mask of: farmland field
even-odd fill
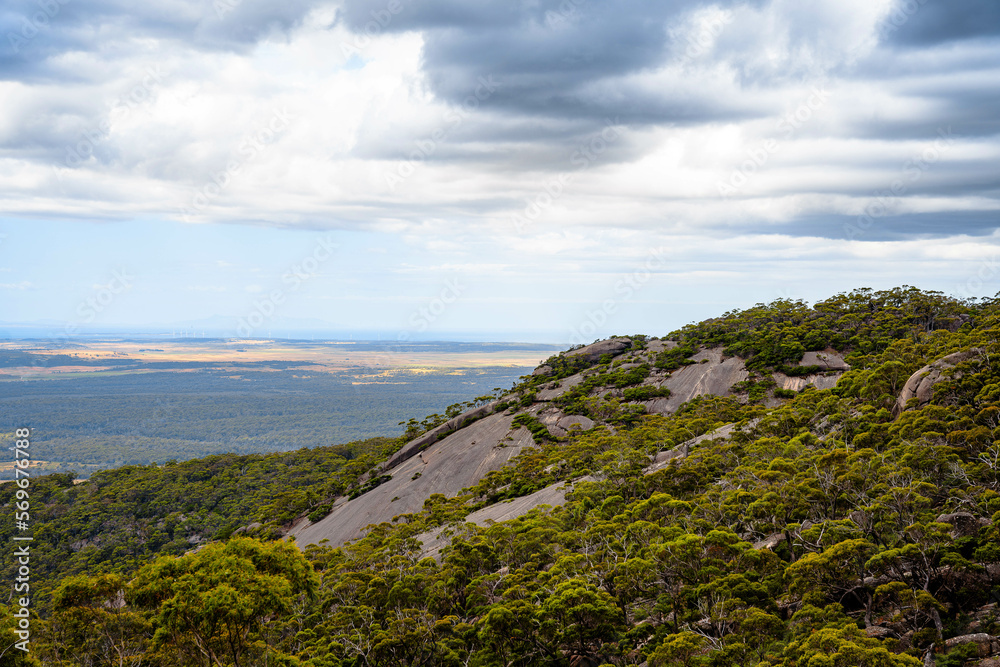
[[[408,343],[308,341],[235,341],[219,339],[135,340],[109,338],[62,344],[43,340],[0,341],[0,432],[8,436],[18,427],[34,428],[32,456],[41,471],[74,471],[82,477],[100,468],[188,459],[221,452],[269,452],[340,443],[375,436],[399,435],[399,422],[443,412],[447,406],[476,399],[508,387],[557,350],[556,346],[482,343]],[[0,478],[9,478],[12,472],[0,466]]]

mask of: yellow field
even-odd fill
[[[416,373],[487,367],[534,367],[553,353],[548,351],[510,350],[461,352],[445,352],[434,350],[394,350],[391,345],[386,350],[363,349],[368,343],[289,343],[281,341],[256,340],[252,341],[140,341],[107,339],[89,341],[72,347],[39,349],[30,341],[0,341],[0,350],[15,350],[47,355],[69,355],[88,360],[129,360],[139,362],[197,362],[218,364],[218,368],[236,373],[246,370],[246,363],[274,361],[302,363],[291,369],[309,373],[322,373],[367,370],[357,378],[361,383],[401,371]],[[117,370],[114,365],[96,366],[68,365],[48,368],[34,367],[0,368],[0,377],[29,379],[68,378],[97,374],[111,375],[151,371],[145,370]],[[189,372],[194,369],[165,369],[177,372]]]

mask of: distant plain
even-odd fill
[[[0,437],[7,440],[16,428],[33,427],[32,457],[39,472],[72,471],[83,477],[98,469],[133,464],[145,465],[227,452],[256,453],[342,443],[365,438],[401,434],[400,422],[442,412],[450,405],[466,402],[508,387],[560,348],[553,345],[505,343],[184,339],[151,340],[108,337],[68,341],[33,339],[0,341]],[[10,466],[0,466],[0,478],[11,478]]]

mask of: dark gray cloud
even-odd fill
[[[960,40],[979,38],[1000,37],[1000,4],[995,0],[899,0],[890,14],[882,24],[880,32],[891,43],[906,47],[935,45]]]
[[[488,102],[491,109],[511,114],[596,123],[611,115],[633,125],[692,124],[719,121],[738,121],[776,113],[762,104],[755,94],[788,82],[823,75],[847,78],[896,78],[906,75],[914,50],[949,41],[978,38],[1000,33],[1000,4],[994,0],[902,0],[878,27],[884,47],[858,63],[854,52],[837,53],[842,28],[826,22],[844,17],[818,6],[790,6],[782,10],[788,29],[771,46],[791,55],[774,67],[760,57],[759,26],[726,25],[717,52],[696,48],[694,58],[685,57],[697,36],[686,23],[697,11],[713,8],[742,11],[766,9],[768,3],[725,0],[717,3],[568,0],[460,2],[456,0],[398,0],[398,4],[347,0],[339,19],[357,33],[420,31],[424,37],[423,68],[434,94],[451,104],[460,105],[474,90],[480,76],[492,75],[504,84]],[[913,137],[946,121],[965,134],[988,135],[1000,130],[996,87],[959,79],[939,90],[911,91],[915,97],[941,98],[940,110],[925,117],[894,122],[880,117],[854,128],[860,135],[887,133]],[[722,95],[707,78],[698,86],[698,67],[722,64],[732,68],[740,87]],[[686,80],[668,80],[653,89],[635,77],[673,63],[688,73]],[[975,69],[989,64],[948,62],[939,68],[952,76],[963,66]],[[935,62],[921,62],[924,71],[909,74],[926,78],[935,70]]]
[[[315,0],[283,0],[279,2],[264,0],[160,0],[140,3],[114,0],[6,0],[0,12],[0,79],[36,80],[86,78],[89,72],[81,71],[74,74],[47,66],[51,59],[68,52],[88,52],[110,58],[127,58],[138,40],[147,39],[173,40],[199,49],[244,51],[264,37],[289,31],[300,23],[305,14],[316,4]]]
[[[492,75],[503,84],[489,102],[491,108],[549,118],[601,120],[619,115],[625,123],[688,123],[715,119],[747,117],[746,103],[716,99],[689,89],[649,90],[627,78],[660,67],[673,56],[682,57],[690,42],[671,40],[668,28],[699,6],[677,0],[653,3],[631,0],[598,3],[592,0],[544,0],[532,3],[500,0],[478,3],[421,0],[401,1],[402,10],[377,29],[392,32],[419,30],[426,36],[422,63],[433,91],[443,100],[459,105],[475,90],[479,77]],[[348,27],[360,33],[372,27],[379,15],[366,0],[347,0],[340,18]]]
[[[782,234],[799,237],[812,237],[834,240],[850,240],[870,242],[886,242],[916,239],[937,239],[958,236],[983,237],[988,236],[1000,229],[1000,211],[951,211],[946,212],[875,216],[810,215],[800,217],[792,222],[758,226],[754,229],[740,228],[742,232]]]

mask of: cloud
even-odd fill
[[[205,51],[224,50],[246,52],[264,38],[287,35],[303,22],[304,18],[317,4],[310,0],[291,0],[275,3],[264,0],[161,0],[151,3],[131,3],[120,0],[52,0],[44,2],[29,0],[9,0],[0,11],[0,32],[5,38],[0,53],[0,79],[43,80],[58,76],[61,56],[72,53],[101,54],[111,58],[120,58],[146,51],[151,42],[172,43]],[[97,73],[80,71],[75,78],[84,80]]]
[[[433,0],[361,1],[169,0],[132,6],[115,0],[13,1],[0,10],[2,32],[26,39],[0,45],[0,214],[11,219],[130,220],[151,218],[297,229],[362,229],[414,238],[414,246],[440,253],[468,244],[512,248],[565,234],[587,237],[612,228],[634,233],[626,248],[654,231],[703,235],[751,232],[828,239],[900,178],[905,184],[869,237],[882,239],[988,233],[1000,207],[996,161],[1000,156],[999,23],[996,2],[928,0],[721,0],[717,2],[554,0],[532,2]],[[944,131],[954,140],[911,181],[915,162]],[[45,6],[53,8],[29,40],[22,34]],[[278,112],[290,118],[280,131],[262,134]],[[738,182],[728,195],[719,186]]]
[[[1000,6],[992,0],[950,0],[946,2],[927,0],[900,0],[894,4],[892,11],[880,27],[882,33],[891,43],[905,47],[926,46],[971,39],[1000,37]]]

